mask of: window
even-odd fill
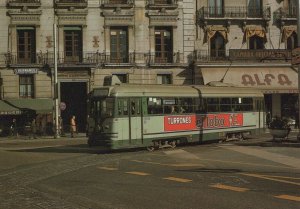
[[[212,37],[210,41],[211,49],[211,57],[225,57],[225,41],[222,35],[218,32],[217,31],[213,37]]]
[[[297,35],[294,31],[288,38],[286,44],[286,48],[290,50],[291,50],[298,47]]]
[[[19,96],[23,98],[33,98],[34,96],[34,76],[32,75],[20,75],[19,78]]]
[[[266,48],[264,46],[264,38],[259,37],[255,35],[255,36],[250,37],[249,40],[249,49],[262,49]]]
[[[296,17],[297,13],[297,0],[289,0],[289,4],[288,13],[290,17]]]
[[[262,15],[262,1],[260,0],[248,0],[248,15],[246,16],[251,17],[261,17]]]
[[[64,62],[81,62],[82,60],[82,28],[80,27],[65,27],[64,30],[64,42],[65,58]]]
[[[155,62],[158,63],[172,63],[173,59],[173,41],[172,36],[173,36],[172,32],[172,28],[168,28],[164,27],[165,28],[157,27],[155,29]]]
[[[36,40],[35,35],[35,28],[33,27],[18,27],[17,30],[17,55],[18,63],[26,63],[26,64],[30,63],[34,63],[35,61],[36,46],[35,44]]]
[[[128,58],[128,35],[127,28],[125,27],[118,28],[112,27],[110,31],[110,52],[111,50],[110,61],[113,63],[128,63],[129,59]]]
[[[157,77],[157,84],[172,84],[172,75],[170,74],[158,74]]]
[[[209,13],[210,17],[222,17],[224,16],[223,11],[224,11],[223,4],[223,0],[209,0]]]

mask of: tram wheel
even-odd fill
[[[172,141],[168,144],[170,144],[171,148],[175,148],[176,146],[176,141]]]

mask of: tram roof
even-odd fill
[[[189,96],[194,97],[200,97],[198,96],[207,97],[211,96],[216,97],[237,97],[241,96],[252,97],[262,97],[263,93],[257,89],[246,87],[236,87],[226,86],[218,87],[214,86],[196,85],[154,85],[148,84],[150,85],[138,84],[121,84],[119,85],[110,86],[109,94],[112,96],[156,96],[185,97]]]

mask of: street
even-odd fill
[[[171,209],[243,209],[247,208],[256,209],[270,209],[279,208],[290,209],[299,208],[300,198],[300,160],[299,147],[271,146],[242,146],[233,142],[183,146],[172,149],[164,149],[151,152],[144,150],[130,150],[118,152],[105,152],[98,148],[89,148],[86,144],[86,137],[72,139],[68,138],[28,140],[0,140],[0,209],[18,209],[53,208],[62,209],[152,209],[156,208]]]

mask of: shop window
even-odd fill
[[[110,30],[110,62],[115,63],[127,63],[129,62],[128,55],[128,36],[127,27],[112,27]]]
[[[19,96],[22,98],[33,98],[34,96],[34,76],[32,75],[20,75],[19,78]]]
[[[172,84],[172,75],[170,74],[158,74],[157,77],[157,84]]]
[[[22,63],[26,64],[33,63],[35,62],[36,52],[36,43],[35,28],[33,27],[18,27],[17,30],[17,57],[18,63]]]
[[[225,41],[223,36],[218,32],[216,32],[216,34],[212,37],[210,41],[211,51],[211,57],[225,57]]]
[[[258,49],[262,49],[266,48],[264,46],[264,38],[260,37],[259,37],[255,35],[255,36],[250,37],[249,40],[249,49],[255,50]]]
[[[288,37],[286,45],[287,49],[291,50],[297,48],[298,46],[297,35],[294,31],[291,35],[291,36]]]

